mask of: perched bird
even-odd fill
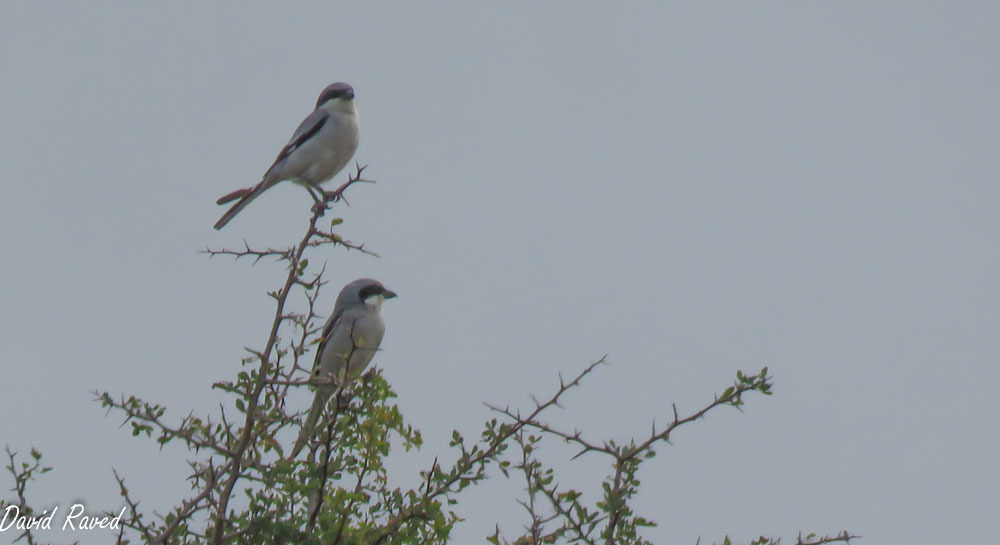
[[[291,453],[293,459],[308,442],[330,398],[337,389],[338,385],[342,386],[361,373],[371,360],[378,349],[384,335],[385,327],[381,314],[383,300],[397,297],[396,293],[387,289],[378,281],[366,277],[347,284],[338,295],[333,312],[325,324],[317,351],[312,374],[312,380],[332,380],[329,384],[317,385],[314,400]]]
[[[223,204],[239,199],[214,225],[214,229],[220,229],[253,200],[269,188],[282,181],[289,180],[305,185],[315,200],[320,201],[314,190],[324,193],[320,185],[335,176],[351,159],[359,143],[359,120],[354,104],[354,91],[350,84],[339,82],[327,86],[319,96],[315,110],[303,120],[271,166],[258,184],[250,188],[237,190],[218,199],[217,204]]]

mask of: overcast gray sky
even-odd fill
[[[147,508],[166,509],[188,494],[186,450],[133,439],[89,399],[92,388],[136,394],[168,406],[173,416],[214,410],[221,396],[210,384],[236,374],[243,346],[259,346],[266,335],[281,266],[206,259],[198,250],[235,244],[286,245],[302,230],[310,197],[290,184],[268,192],[221,232],[212,231],[218,196],[257,181],[326,84],[340,79],[356,86],[363,138],[356,157],[379,183],[354,189],[341,233],[382,254],[382,259],[328,251],[329,307],[338,286],[360,276],[376,276],[402,295],[384,307],[389,329],[378,362],[400,395],[399,405],[428,441],[424,449],[393,459],[403,484],[442,451],[453,428],[474,436],[488,414],[481,402],[522,404],[607,352],[612,363],[572,394],[558,422],[575,423],[598,439],[642,435],[677,402],[681,411],[700,408],[741,369],[771,367],[776,395],[749,398],[745,412],[724,411],[679,433],[642,471],[641,513],[661,523],[646,534],[657,543],[690,542],[849,529],[872,543],[974,543],[996,534],[1000,484],[996,386],[1000,379],[998,197],[1000,7],[993,2],[502,3],[204,3],[8,3],[0,13],[0,149],[4,194],[0,202],[0,342],[2,361],[0,441],[24,452],[35,445],[56,468],[28,492],[36,504],[65,506],[80,498],[95,510],[121,506],[110,468],[118,467]],[[521,485],[495,479],[467,496],[454,543],[482,543],[497,520],[514,532],[523,521],[512,498]],[[594,485],[607,466],[553,452],[567,483]]]

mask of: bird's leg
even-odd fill
[[[320,197],[316,193],[317,190],[321,191],[323,190],[311,184],[302,184],[307,190],[312,198],[317,202],[321,201]]]
[[[314,204],[311,210],[318,213],[322,216],[325,210],[329,208],[326,197],[326,193],[323,189],[311,184],[304,184],[307,190],[314,201]],[[324,195],[322,198],[317,194],[317,190]]]

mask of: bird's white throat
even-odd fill
[[[350,115],[357,115],[357,110],[352,100],[341,98],[333,98],[320,105],[320,107],[331,112],[338,112]]]
[[[376,294],[368,297],[364,300],[365,304],[377,311],[380,311],[384,298],[384,294]]]

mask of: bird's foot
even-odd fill
[[[326,210],[330,208],[329,204],[319,200],[317,200],[311,208],[311,211],[319,216],[323,216]]]
[[[324,198],[324,201],[328,203],[341,201],[342,199],[345,203],[348,202],[344,198],[341,191],[337,190],[335,191],[331,191],[321,190]]]

